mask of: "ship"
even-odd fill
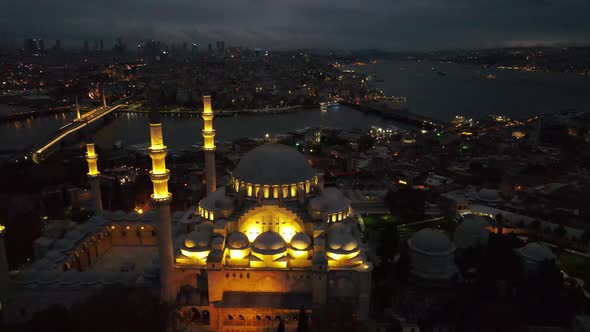
[[[492,74],[488,74],[487,76],[486,74],[486,79],[492,80],[497,78],[496,77],[496,76]]]
[[[326,112],[330,107],[338,106],[339,104],[338,102],[334,101],[327,101],[323,102],[320,102],[320,108],[322,112]]]

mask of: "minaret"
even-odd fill
[[[80,107],[78,100],[78,99],[77,95],[75,99],[76,105],[76,119],[80,119],[81,118]]]
[[[102,94],[102,101],[103,107],[107,107],[106,97],[104,87],[102,87],[101,92],[102,90],[101,96]]]
[[[204,140],[204,144],[203,148],[205,156],[206,189],[208,194],[216,191],[216,180],[215,157],[215,142],[214,144],[215,131],[213,128],[213,119],[214,115],[211,106],[211,97],[207,95],[202,97],[204,106],[202,115],[204,122],[204,128],[202,132]]]
[[[9,277],[9,270],[6,252],[5,244],[4,240],[5,232],[5,226],[0,224],[0,289],[4,288],[7,285]]]
[[[90,182],[92,197],[92,205],[95,212],[102,212],[102,203],[100,185],[100,173],[97,166],[98,156],[95,152],[95,147],[93,143],[86,144],[87,149],[86,158],[88,165],[88,173],[87,173],[89,184]]]
[[[157,227],[160,273],[160,284],[161,289],[160,298],[161,302],[172,302],[175,298],[172,276],[174,266],[171,223],[170,201],[172,196],[168,191],[168,181],[170,177],[170,172],[166,168],[165,159],[167,150],[163,143],[162,129],[160,115],[157,110],[153,109],[150,113],[150,133],[151,145],[149,148],[149,154],[152,161],[152,170],[150,173],[150,177],[153,183],[153,189],[152,200],[158,211],[158,222]]]

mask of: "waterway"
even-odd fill
[[[444,121],[449,121],[456,115],[478,118],[491,114],[500,114],[520,118],[524,118],[537,114],[570,110],[590,111],[590,78],[569,74],[532,72],[489,69],[478,66],[428,62],[402,61],[387,61],[376,64],[353,68],[359,72],[376,73],[378,80],[371,83],[384,91],[388,95],[407,96],[410,111]],[[228,141],[243,137],[263,137],[266,133],[273,134],[286,133],[303,127],[314,126],[367,129],[374,125],[387,125],[379,116],[362,113],[344,106],[339,106],[322,113],[319,108],[279,114],[255,115],[239,115],[235,117],[215,117],[216,139]],[[74,114],[70,113],[0,124],[0,151],[27,147],[39,142],[70,120]],[[120,140],[126,145],[148,143],[147,115],[121,113],[95,133],[94,138],[97,144],[108,147]],[[201,142],[202,121],[200,117],[183,117],[165,116],[163,122],[165,139],[168,146],[175,149],[182,149]],[[497,79],[486,79],[487,74],[494,74]],[[444,72],[444,77],[436,72]]]
[[[371,83],[388,95],[407,96],[409,111],[444,121],[450,121],[456,114],[479,119],[490,114],[506,115],[517,118],[525,118],[535,115],[569,110],[590,111],[590,78],[574,74],[518,71],[514,70],[501,70],[479,66],[425,61],[399,61],[395,60],[351,68],[359,72],[376,74],[377,79]],[[487,79],[488,74],[494,75],[496,79]]]

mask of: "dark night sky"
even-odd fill
[[[0,0],[0,38],[20,38],[38,36],[48,39],[74,40],[93,39],[113,40],[119,35],[130,41],[151,38],[165,40],[209,42],[220,39],[226,40],[226,45],[240,45],[252,47],[279,48],[317,47],[322,48],[376,48],[396,50],[469,47],[487,47],[519,45],[566,43],[584,44],[590,42],[590,0],[322,0],[58,0]]]

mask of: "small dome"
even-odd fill
[[[483,246],[487,245],[489,235],[489,231],[486,229],[487,223],[483,217],[473,216],[466,216],[463,220],[457,227],[454,233],[454,241],[457,247],[463,249],[480,245]]]
[[[227,244],[228,248],[233,249],[244,249],[248,247],[249,246],[249,242],[248,238],[244,233],[238,232],[232,232],[228,237]]]
[[[541,262],[545,260],[555,260],[556,258],[555,254],[545,245],[538,242],[531,242],[526,245],[518,250],[523,257],[536,262]]]
[[[341,223],[336,223],[331,226],[328,230],[328,236],[327,243],[329,251],[344,252],[349,252],[354,250],[358,248],[358,244],[351,233],[348,227]]]
[[[54,247],[55,249],[63,251],[68,250],[74,247],[74,243],[71,241],[67,239],[61,239],[57,241],[56,241],[54,245]]]
[[[502,200],[497,190],[493,189],[485,188],[483,188],[479,190],[477,194],[477,198],[482,201],[489,202],[497,202]]]
[[[293,148],[280,144],[266,144],[255,148],[244,155],[241,159],[233,173],[234,177],[246,183],[276,185],[297,183],[306,181],[310,179],[314,176],[314,172],[303,155]]]
[[[113,221],[122,221],[126,216],[125,212],[121,210],[117,210],[117,211],[111,214],[111,217]]]
[[[185,246],[190,249],[194,249],[205,248],[210,246],[211,238],[211,233],[205,232],[193,231],[186,236],[184,243]]]
[[[311,238],[308,235],[304,233],[296,233],[292,238],[290,243],[292,247],[293,248],[297,250],[305,250],[309,249],[312,244]]]
[[[439,231],[434,230],[429,228],[425,228],[415,233],[408,241],[410,248],[416,250],[431,254],[446,254],[454,250],[455,248],[453,244],[446,235]]]
[[[272,254],[281,252],[286,250],[286,243],[282,237],[277,233],[271,231],[267,231],[257,236],[252,245],[253,249],[257,252],[264,254]]]
[[[88,222],[91,224],[96,225],[103,225],[105,222],[105,218],[99,215],[95,215],[90,218],[89,218]]]
[[[156,212],[153,210],[151,210],[146,212],[141,216],[141,220],[147,222],[151,222],[155,220],[156,218]]]
[[[137,221],[139,220],[141,216],[140,215],[137,211],[133,210],[127,214],[126,219],[128,221]]]

